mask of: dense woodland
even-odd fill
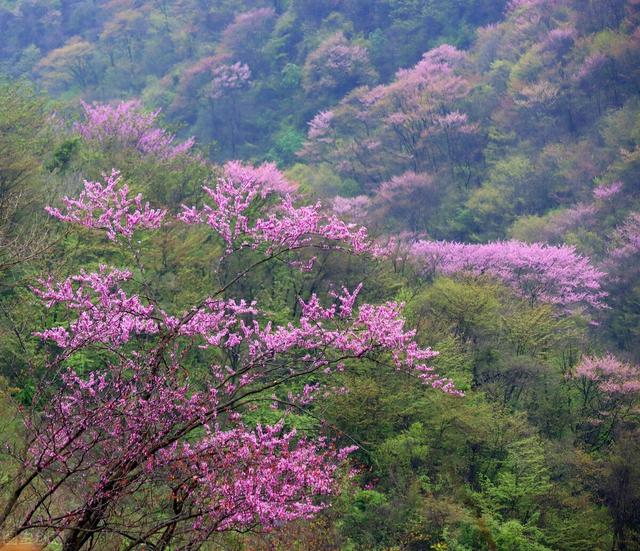
[[[640,551],[640,1],[629,0],[0,0],[0,540],[16,538],[59,550],[247,550]]]

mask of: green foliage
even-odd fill
[[[542,545],[539,541],[543,536],[540,530],[523,525],[516,520],[511,520],[496,527],[496,535],[495,539],[497,547],[502,551],[551,551],[549,547]]]
[[[74,155],[80,146],[80,139],[77,137],[73,137],[61,143],[53,153],[52,158],[44,167],[51,172],[56,171],[64,171],[70,164]]]
[[[487,502],[486,509],[506,519],[514,519],[525,524],[533,520],[539,515],[541,501],[545,499],[552,487],[541,442],[536,438],[529,438],[510,444],[507,448],[507,456],[494,480],[485,479],[483,483],[483,497]]]
[[[280,129],[274,136],[274,142],[273,157],[279,165],[289,165],[296,160],[296,154],[302,147],[305,136],[292,125],[283,125]]]
[[[335,195],[350,196],[358,194],[358,184],[352,180],[344,180],[334,172],[326,164],[319,167],[313,167],[300,163],[291,167],[286,173],[289,178],[300,185],[302,192],[323,197]]]
[[[435,334],[452,334],[464,342],[477,340],[479,336],[494,333],[498,330],[499,321],[498,317],[499,305],[498,297],[499,289],[491,283],[485,284],[473,282],[461,282],[445,278],[439,278],[414,299],[410,305],[409,315],[420,319],[421,324],[431,319],[434,323],[445,326]],[[434,331],[424,332],[433,334]]]

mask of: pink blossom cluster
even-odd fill
[[[118,236],[122,236],[130,240],[137,229],[153,229],[161,226],[167,211],[162,209],[152,209],[147,202],[143,204],[141,193],[130,199],[128,185],[122,183],[120,173],[114,169],[110,175],[105,175],[105,184],[84,180],[84,189],[76,200],[65,196],[63,202],[66,208],[66,213],[55,207],[46,207],[46,211],[57,219],[89,228],[105,230],[108,238],[113,241]]]
[[[578,203],[568,209],[563,210],[561,219],[556,222],[561,228],[561,232],[566,229],[575,227],[592,219],[597,212],[597,209],[592,204]]]
[[[293,194],[297,191],[297,185],[287,180],[282,173],[273,162],[264,163],[256,167],[249,166],[238,161],[230,161],[224,165],[224,178],[233,181],[239,181],[249,179],[258,190],[263,198],[270,193],[274,193],[282,195]]]
[[[163,129],[156,126],[156,122],[160,111],[144,112],[140,100],[122,101],[116,105],[106,104],[92,104],[82,103],[86,119],[75,126],[79,134],[88,141],[94,141],[103,146],[113,143],[134,149],[145,155],[152,155],[161,159],[172,159],[189,153],[193,147],[195,140],[191,138],[175,146],[175,136]]]
[[[231,23],[224,29],[218,49],[218,56],[226,56],[251,62],[255,61],[255,55],[260,55],[260,45],[267,40],[277,18],[276,11],[270,7],[253,9],[237,14]]]
[[[447,274],[464,273],[476,276],[485,275],[499,280],[532,302],[539,301],[565,306],[583,304],[597,308],[603,307],[603,300],[606,294],[601,287],[604,273],[595,268],[586,257],[579,255],[573,246],[554,246],[537,243],[529,244],[516,241],[497,242],[485,244],[468,244],[449,242],[420,240],[414,243],[410,251],[415,262],[423,272]]]
[[[136,336],[171,335],[173,339],[188,337],[201,348],[215,347],[232,349],[244,344],[247,348],[247,367],[233,371],[227,366],[211,366],[214,378],[225,383],[218,389],[233,395],[240,388],[257,382],[265,375],[257,368],[277,355],[284,355],[298,349],[306,351],[303,360],[307,369],[325,368],[343,360],[333,360],[325,354],[309,355],[313,351],[333,349],[342,358],[359,358],[376,351],[387,351],[397,369],[418,370],[425,381],[455,393],[451,381],[437,377],[428,366],[415,362],[430,359],[437,354],[429,348],[419,349],[414,341],[415,331],[405,331],[400,305],[391,302],[381,305],[363,304],[356,314],[354,306],[362,285],[350,292],[345,288],[332,294],[336,302],[324,308],[315,294],[307,301],[301,301],[302,315],[298,323],[274,327],[271,323],[261,326],[256,319],[260,313],[255,302],[249,303],[243,300],[206,298],[200,305],[175,317],[152,305],[145,306],[137,295],[128,296],[117,282],[130,279],[131,273],[103,268],[98,272],[73,276],[58,284],[48,280],[41,282],[42,287],[34,290],[49,308],[61,304],[75,315],[68,328],[58,327],[38,333],[41,338],[51,340],[72,354],[76,349],[99,343],[118,349]],[[342,321],[339,327],[324,323]]]
[[[461,133],[471,134],[478,131],[478,125],[469,123],[468,115],[455,110],[444,115],[439,115],[434,118],[435,124],[445,130],[454,130]]]
[[[308,123],[309,128],[308,131],[308,138],[316,140],[331,140],[328,136],[331,128],[331,122],[334,117],[334,113],[329,110],[327,111],[322,111],[316,114],[314,118]]]
[[[305,63],[303,75],[303,84],[307,93],[325,93],[329,90],[349,89],[370,81],[375,74],[370,62],[368,50],[363,46],[350,42],[341,31],[321,42],[316,50],[309,54]]]
[[[358,88],[345,97],[334,110],[318,113],[309,124],[303,154],[317,161],[331,163],[339,172],[362,181],[379,181],[393,173],[410,168],[417,172],[435,168],[439,161],[435,151],[445,152],[448,162],[459,163],[465,149],[461,143],[474,139],[479,129],[456,104],[470,92],[471,84],[461,71],[467,54],[449,45],[443,45],[425,53],[422,58],[414,67],[399,70],[394,81],[386,85]]]
[[[357,254],[370,250],[366,229],[342,221],[336,217],[323,214],[320,204],[298,207],[294,206],[290,193],[278,198],[265,217],[254,208],[256,198],[266,198],[269,194],[286,192],[292,188],[271,164],[255,168],[231,162],[225,169],[225,173],[215,188],[204,187],[212,203],[201,208],[184,206],[179,219],[188,224],[205,223],[215,230],[225,242],[229,253],[237,247],[256,247],[266,243],[271,253],[287,249],[297,249],[314,246],[315,240],[320,239],[325,242],[348,243]]]
[[[248,26],[252,28],[258,27],[262,21],[272,19],[277,15],[273,8],[267,7],[265,8],[259,8],[238,14],[234,19],[234,23],[239,25]]]
[[[573,79],[577,81],[586,81],[590,79],[604,68],[608,61],[608,57],[600,52],[596,52],[588,56]]]
[[[60,283],[54,283],[50,278],[39,282],[41,287],[32,289],[42,299],[48,308],[59,304],[76,313],[77,317],[67,328],[61,326],[45,330],[36,334],[46,340],[51,340],[60,348],[74,350],[95,343],[106,343],[116,346],[124,345],[133,335],[152,334],[158,333],[158,325],[153,317],[154,311],[153,306],[144,306],[137,295],[128,296],[119,286],[119,282],[130,280],[132,275],[129,271],[110,270],[105,266],[101,266],[99,272],[91,273],[82,272],[78,275],[70,277]]]
[[[193,445],[186,443],[161,457],[161,467],[172,468],[177,465],[177,473],[192,477],[193,485],[191,499],[198,503],[211,503],[209,510],[192,524],[192,528],[197,534],[194,539],[204,536],[213,524],[217,531],[242,529],[255,524],[267,529],[301,518],[310,518],[327,505],[317,498],[332,495],[336,491],[335,472],[351,448],[335,451],[326,448],[322,441],[315,442],[298,438],[295,430],[286,433],[279,424],[271,427],[258,426],[253,432],[244,428],[215,432]]]
[[[449,101],[454,98],[461,96],[467,89],[467,82],[461,77],[456,75],[454,70],[466,57],[465,53],[450,45],[444,44],[425,53],[420,61],[412,68],[399,70],[396,74],[396,83],[391,85],[391,89],[405,90],[409,94],[411,89],[428,92],[437,98]]]
[[[408,198],[413,197],[415,198],[416,194],[433,191],[435,187],[433,177],[428,174],[408,171],[404,173],[393,177],[388,181],[382,183],[378,189],[376,196],[376,201],[389,204],[396,203],[404,200],[406,202]],[[412,206],[405,203],[401,205],[410,208]]]
[[[571,48],[575,41],[577,36],[576,29],[571,27],[560,27],[551,30],[548,34],[543,43],[543,47],[545,50],[552,51],[562,54],[566,53]]]
[[[354,45],[350,45],[340,42],[336,42],[329,47],[326,52],[326,59],[325,61],[327,68],[337,71],[344,71],[348,73],[355,71],[360,65],[368,62],[368,53],[365,47]]]
[[[597,187],[593,191],[593,195],[595,199],[604,200],[609,199],[614,196],[618,194],[623,188],[624,184],[621,182],[614,182],[609,184],[603,184]]]
[[[274,9],[269,6],[264,8],[258,8],[237,14],[232,23],[227,26],[223,32],[222,39],[222,43],[228,48],[234,50],[242,40],[246,40],[247,36],[263,31],[263,29],[271,24],[276,17],[276,13]]]
[[[595,357],[587,356],[583,357],[575,372],[576,376],[583,378],[596,383],[599,390],[608,395],[636,395],[640,394],[640,367],[630,364],[621,361],[611,354],[600,357]]]
[[[549,243],[558,243],[563,241],[563,237],[566,233],[584,225],[593,222],[598,212],[598,208],[592,203],[578,203],[569,208],[560,210],[547,216],[548,222],[543,230],[536,233],[537,239]]]
[[[223,97],[230,91],[241,89],[245,87],[249,82],[251,76],[251,72],[247,64],[237,62],[231,65],[223,64],[216,67],[212,70],[211,93],[211,97],[215,99],[219,99]]]
[[[371,199],[363,194],[355,197],[346,197],[336,196],[332,202],[332,209],[334,213],[342,218],[345,218],[353,220],[362,220],[366,218],[368,210],[372,203]]]
[[[620,260],[640,254],[640,212],[632,212],[625,220],[621,226],[616,230],[616,234],[619,244],[612,251],[612,258]]]
[[[156,497],[175,498],[177,492],[182,503],[196,514],[188,516],[189,542],[203,541],[213,532],[260,526],[266,530],[295,519],[311,517],[326,505],[317,498],[337,492],[335,473],[353,448],[334,449],[323,440],[312,441],[298,436],[295,431],[283,431],[283,424],[252,429],[237,421],[234,428],[221,429],[214,407],[219,404],[215,388],[200,392],[177,380],[175,370],[169,375],[150,375],[147,369],[130,361],[124,369],[113,366],[109,374],[91,374],[85,381],[70,371],[64,375],[65,393],[56,399],[47,413],[45,429],[40,431],[30,449],[32,467],[49,472],[52,479],[56,479],[56,471],[71,478],[76,500],[87,505],[55,519],[60,529],[74,527],[78,516],[92,509],[92,500],[120,503],[156,485]],[[175,436],[189,424],[204,428],[201,438],[179,439]],[[114,484],[116,476],[131,477],[132,484]],[[82,461],[82,469],[74,475],[79,457]]]

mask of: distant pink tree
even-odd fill
[[[112,144],[132,148],[145,155],[151,155],[161,159],[172,159],[178,156],[188,154],[192,149],[195,142],[193,137],[177,145],[175,136],[164,129],[157,127],[157,119],[160,111],[145,112],[140,101],[132,100],[118,103],[114,105],[108,104],[92,104],[82,103],[85,117],[84,121],[76,124],[75,129],[85,140],[95,142],[103,148]]]
[[[406,206],[407,201],[411,201],[410,195],[417,191],[429,192],[433,190],[434,186],[433,178],[427,174],[420,174],[409,171],[395,177],[388,181],[380,185],[377,195],[378,200],[389,203],[393,203],[398,200],[403,201]]]
[[[206,56],[185,67],[181,73],[175,96],[169,108],[172,113],[179,112],[184,113],[191,105],[191,99],[197,95],[199,90],[210,84],[213,68],[223,63],[217,56]]]
[[[565,233],[569,231],[574,230],[578,227],[583,226],[589,223],[593,223],[596,217],[598,210],[594,204],[578,203],[567,209],[560,211],[549,219],[549,224],[546,229],[550,238],[562,241]]]
[[[623,182],[614,182],[609,184],[603,184],[595,188],[593,191],[594,198],[600,200],[607,200],[619,194],[619,193],[623,188]]]
[[[392,220],[402,228],[414,232],[424,231],[430,215],[437,209],[439,202],[439,193],[432,175],[408,171],[393,177],[388,181],[381,183],[373,199],[375,219],[381,223],[385,220],[387,224]]]
[[[640,212],[631,212],[622,223],[613,232],[610,236],[610,245],[607,258],[604,263],[604,268],[608,272],[610,284],[618,288],[615,296],[625,296],[636,284],[637,278],[640,273]]]
[[[407,87],[415,86],[426,89],[433,95],[438,96],[439,100],[445,101],[464,93],[468,87],[467,82],[461,77],[455,74],[455,67],[466,59],[465,53],[450,45],[444,44],[423,54],[422,59],[412,68],[399,70],[396,74],[396,81]]]
[[[273,8],[267,7],[252,10],[238,14],[230,24],[223,31],[220,45],[222,49],[237,59],[256,67],[261,65],[260,60],[261,50],[264,44],[268,39],[276,19],[276,13]]]
[[[213,77],[211,83],[211,95],[214,99],[218,99],[234,91],[245,88],[248,84],[251,76],[251,72],[248,66],[240,62],[229,65],[224,64],[214,68],[212,72]]]
[[[399,70],[394,81],[389,84],[372,88],[362,87],[355,90],[329,112],[321,112],[309,123],[308,138],[302,154],[313,160],[331,162],[340,172],[370,185],[390,180],[392,176],[406,171],[435,173],[443,165],[452,169],[466,167],[465,156],[474,149],[474,138],[479,129],[457,105],[471,90],[470,82],[460,72],[467,55],[451,45],[442,45],[424,54],[422,59],[412,68]]]
[[[369,83],[375,76],[375,72],[369,58],[367,49],[359,45],[350,43],[342,33],[338,33],[323,41],[318,48],[309,54],[304,66],[303,77],[303,85],[307,93],[325,94],[330,93],[341,95],[358,86]]]
[[[65,209],[49,209],[50,214],[69,224],[90,228],[128,246],[131,236],[181,221],[208,229],[211,240],[222,245],[226,256],[247,252],[246,261],[222,286],[180,310],[170,311],[152,297],[135,291],[139,285],[131,270],[101,266],[96,272],[85,271],[58,282],[51,277],[41,280],[34,290],[46,307],[57,310],[56,325],[37,334],[52,346],[49,371],[40,391],[48,394],[41,411],[23,410],[27,455],[15,457],[20,466],[0,518],[0,530],[11,538],[27,533],[60,544],[65,551],[76,551],[116,540],[126,550],[142,546],[159,549],[198,545],[222,530],[268,530],[291,520],[311,517],[326,505],[326,499],[337,491],[336,474],[352,448],[336,449],[329,440],[300,436],[285,426],[287,412],[307,407],[316,395],[330,391],[332,375],[352,362],[374,357],[377,365],[413,374],[430,386],[458,396],[452,382],[437,376],[428,363],[437,353],[416,343],[414,331],[405,328],[400,305],[392,302],[376,305],[359,302],[361,286],[300,300],[300,317],[282,326],[273,323],[252,297],[233,297],[233,289],[261,265],[282,261],[293,268],[306,251],[344,251],[350,255],[376,252],[364,229],[322,212],[321,205],[295,206],[284,179],[271,164],[256,168],[229,162],[217,184],[205,189],[206,201],[203,207],[185,207],[178,219],[169,219],[164,210],[149,209],[139,197],[131,199],[115,175],[103,185],[89,182],[79,199],[64,199]],[[282,412],[282,420],[270,426],[249,424],[244,415],[264,403]],[[98,360],[95,368],[82,376],[73,369],[75,356],[93,353]],[[199,368],[188,371],[185,362],[196,355]]]
[[[586,57],[575,76],[574,79],[579,82],[587,84],[593,84],[593,82],[587,82],[592,80],[599,81],[598,76],[604,69],[610,60],[607,56],[599,52],[597,52]]]
[[[218,112],[224,121],[229,133],[228,139],[232,153],[235,154],[237,144],[241,118],[241,110],[238,106],[239,93],[250,86],[251,71],[247,64],[239,62],[219,65],[212,70],[212,79],[209,87],[204,94],[209,98],[210,108],[212,113]]]
[[[542,44],[543,50],[552,52],[557,56],[563,56],[572,48],[577,36],[577,32],[575,28],[569,27],[559,27],[551,30],[547,35]]]
[[[486,276],[497,279],[513,289],[517,293],[533,303],[540,301],[567,307],[581,304],[602,309],[606,293],[601,289],[605,274],[593,266],[587,258],[577,253],[574,247],[566,245],[554,246],[537,243],[529,244],[516,241],[497,242],[485,244],[468,244],[449,242],[420,240],[414,243],[411,250],[416,265],[424,274],[466,274],[477,277]]]
[[[581,417],[588,419],[585,436],[595,445],[602,445],[610,441],[615,435],[617,428],[638,413],[638,408],[640,396],[640,367],[620,360],[610,353],[603,356],[586,356],[582,358],[571,377],[577,385],[580,392],[582,413]]]
[[[575,372],[576,376],[590,382],[595,383],[599,391],[613,397],[619,397],[625,395],[636,395],[640,396],[640,367],[625,363],[617,359],[614,355],[609,354],[602,357],[583,357]]]
[[[616,234],[618,245],[614,247],[611,253],[611,257],[621,259],[635,257],[640,255],[640,212],[632,212],[624,221],[622,225],[617,229]]]
[[[253,167],[242,163],[238,161],[230,161],[223,166],[224,178],[234,182],[241,181],[246,181],[253,182],[254,187],[264,196],[271,193],[275,193],[283,195],[296,193],[297,185],[287,180],[275,163],[265,163],[257,167]]]
[[[334,113],[331,111],[321,111],[308,123],[309,128],[308,131],[308,135],[310,139],[321,141],[331,141],[331,122],[334,117]]]
[[[332,206],[333,211],[340,217],[355,221],[360,221],[366,219],[368,215],[368,211],[372,204],[372,200],[368,197],[364,195],[353,197],[344,197],[338,196],[333,199]]]

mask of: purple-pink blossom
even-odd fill
[[[161,209],[152,209],[147,201],[143,205],[141,193],[129,199],[129,190],[127,185],[122,183],[122,179],[119,171],[113,170],[110,175],[105,175],[105,184],[84,180],[84,189],[76,200],[65,196],[63,200],[65,211],[53,207],[47,206],[45,210],[51,215],[60,220],[89,228],[105,230],[108,238],[113,241],[119,235],[130,240],[136,229],[144,228],[151,229],[160,227],[168,211]]]
[[[140,100],[122,101],[114,105],[96,103],[92,104],[82,103],[85,120],[75,125],[75,129],[85,140],[96,142],[102,146],[106,146],[113,143],[134,149],[145,155],[152,155],[161,159],[171,159],[187,154],[192,150],[195,141],[192,137],[181,143],[176,143],[176,137],[164,129],[156,126],[160,111],[144,112]]]
[[[231,65],[223,64],[216,67],[212,70],[211,93],[211,97],[215,99],[219,99],[223,97],[231,91],[242,89],[248,85],[251,76],[251,72],[247,64],[237,62]]]
[[[608,199],[618,194],[622,190],[624,186],[622,182],[614,182],[609,184],[603,184],[595,188],[593,191],[594,198],[602,200]]]
[[[595,383],[600,391],[609,395],[636,395],[640,394],[640,367],[632,364],[623,362],[610,353],[601,357],[591,356],[584,356],[576,369],[575,375]]]
[[[605,274],[592,265],[589,259],[577,253],[574,247],[566,245],[554,246],[538,243],[529,244],[516,241],[497,242],[485,244],[469,244],[450,242],[421,240],[414,243],[410,251],[416,264],[424,273],[440,273],[448,275],[459,273],[477,276],[485,275],[499,280],[527,299],[555,304],[565,307],[582,304],[601,309],[606,293],[601,289]]]

